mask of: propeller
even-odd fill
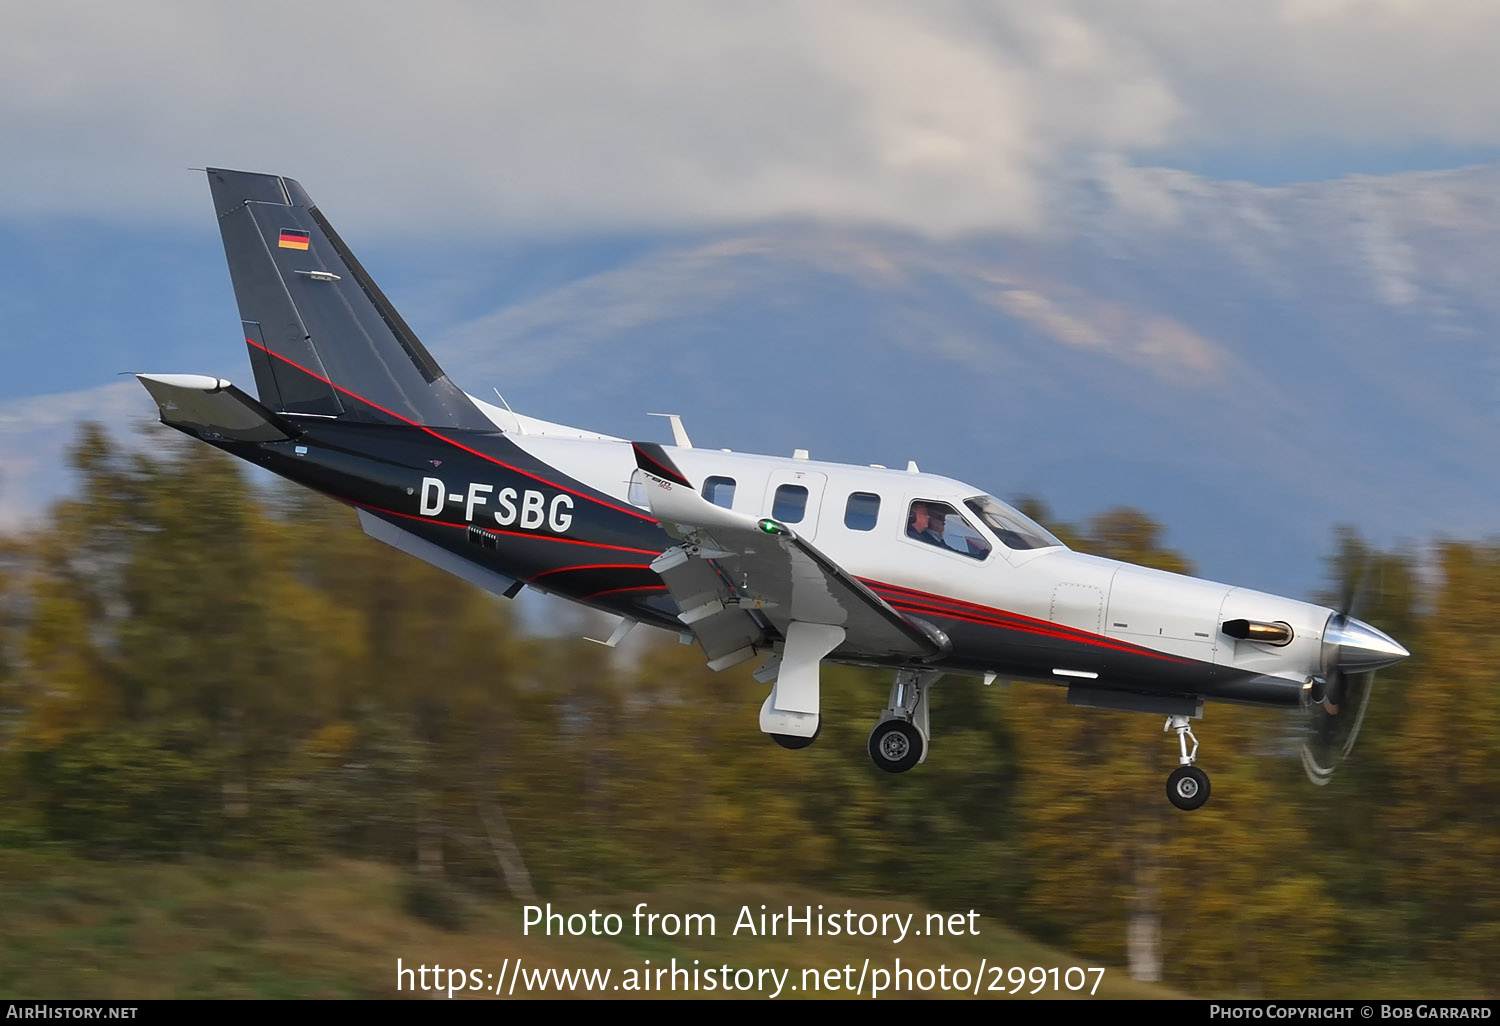
[[[1324,630],[1321,677],[1315,677],[1304,695],[1309,714],[1308,731],[1301,749],[1302,764],[1310,781],[1317,786],[1328,786],[1336,769],[1349,756],[1359,735],[1373,689],[1375,671],[1406,658],[1410,653],[1391,637],[1352,616],[1352,610],[1362,602],[1369,572],[1363,572],[1347,587]]]

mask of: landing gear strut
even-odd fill
[[[1210,797],[1210,782],[1207,774],[1194,765],[1199,745],[1191,729],[1189,716],[1173,715],[1168,717],[1164,731],[1175,730],[1178,735],[1180,752],[1179,765],[1168,777],[1166,788],[1168,799],[1176,808],[1188,811],[1199,809]],[[1193,748],[1187,748],[1190,740]]]
[[[940,674],[901,669],[895,676],[887,706],[869,738],[869,753],[876,766],[889,773],[906,772],[925,760],[930,743],[927,690]]]

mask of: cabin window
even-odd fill
[[[705,480],[702,489],[702,496],[712,504],[725,508],[732,508],[736,485],[735,479],[721,476],[711,476]]]
[[[630,504],[643,508],[649,508],[649,504],[643,472],[638,469],[633,471],[630,479],[627,500]]]
[[[778,487],[775,493],[771,515],[772,519],[785,523],[799,523],[804,517],[809,493],[806,487],[798,485],[786,484]]]
[[[980,560],[987,559],[992,547],[954,507],[945,502],[918,499],[911,504],[908,515],[907,536],[928,544]]]
[[[854,492],[848,497],[844,519],[845,526],[851,530],[868,531],[875,529],[880,505],[880,497],[876,494],[864,492]]]

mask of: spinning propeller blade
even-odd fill
[[[1306,693],[1309,715],[1308,732],[1301,749],[1302,764],[1311,783],[1325,787],[1342,761],[1350,754],[1359,734],[1373,689],[1375,671],[1407,658],[1410,652],[1386,634],[1352,616],[1352,609],[1365,600],[1368,566],[1346,586],[1338,608],[1330,617],[1324,631],[1321,679],[1316,679]]]

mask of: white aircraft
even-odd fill
[[[811,745],[820,731],[819,670],[824,661],[889,667],[895,679],[869,739],[870,758],[883,770],[902,773],[924,761],[931,745],[928,690],[944,674],[1037,681],[1066,687],[1071,704],[1163,714],[1179,739],[1179,765],[1168,778],[1167,796],[1179,809],[1197,809],[1210,795],[1190,723],[1208,700],[1309,709],[1319,722],[1302,755],[1313,780],[1324,784],[1357,735],[1371,671],[1408,657],[1398,642],[1340,610],[1072,552],[1043,528],[980,488],[917,470],[845,465],[696,448],[674,416],[674,446],[631,441],[529,418],[468,395],[450,381],[298,184],[278,176],[208,169],[259,400],[223,380],[196,375],[140,374],[166,424],[353,506],[367,534],[507,598],[527,586],[621,616],[611,646],[640,622],[695,638],[715,671],[757,658],[756,679],[770,686],[760,708],[760,728],[787,749]]]

